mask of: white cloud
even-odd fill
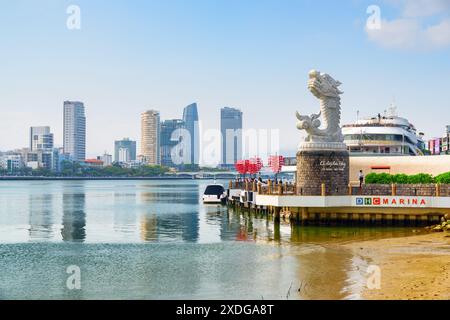
[[[432,26],[425,30],[425,37],[436,47],[445,47],[449,45],[450,43],[450,19],[447,19],[438,24],[434,26]]]
[[[366,29],[369,40],[383,47],[388,48],[407,50],[422,50],[426,51],[444,48],[450,46],[450,18],[447,17],[450,12],[450,0],[390,0],[390,3],[400,5],[402,9],[402,15],[397,19],[381,21],[381,28],[377,29]],[[427,19],[434,21],[439,21],[426,25]]]
[[[400,2],[402,2],[404,7],[403,11],[403,15],[407,17],[421,17],[430,16],[438,14],[444,13],[450,9],[450,0],[404,0]]]
[[[414,19],[402,18],[390,21],[383,20],[380,29],[366,29],[369,39],[381,46],[387,48],[411,50],[431,50],[450,46],[450,20],[445,20],[435,25],[424,28],[418,20]]]

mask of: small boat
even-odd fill
[[[220,203],[224,204],[226,200],[227,196],[225,188],[221,185],[217,184],[212,184],[214,185],[208,185],[205,190],[202,199],[204,204],[205,203],[213,203],[220,204]]]

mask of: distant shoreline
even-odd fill
[[[102,181],[125,180],[182,180],[214,180],[213,176],[210,178],[202,178],[180,177],[13,177],[3,176],[5,177],[0,177],[0,181],[67,181],[96,180]],[[217,178],[216,180],[224,180],[226,179]]]

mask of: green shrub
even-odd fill
[[[392,175],[385,173],[378,174],[374,173],[371,173],[367,175],[365,181],[366,184],[391,184],[392,182]]]
[[[404,174],[397,174],[392,176],[392,182],[398,184],[407,184],[409,179],[408,175]]]
[[[448,173],[442,174],[434,178],[432,175],[423,173],[415,175],[398,174],[394,175],[383,173],[378,174],[376,173],[371,173],[366,176],[365,184],[393,184],[391,183],[399,184],[430,184],[435,183],[450,184],[450,172]]]
[[[409,184],[430,184],[435,182],[434,177],[429,174],[425,174],[421,173],[422,174],[413,175],[409,176],[407,182]]]
[[[368,184],[376,184],[377,182],[377,174],[375,173],[372,173],[368,174],[365,178],[365,183]]]
[[[445,184],[450,184],[450,172],[448,172],[437,176],[435,179],[436,183]]]

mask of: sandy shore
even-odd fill
[[[350,243],[344,246],[349,249],[372,265],[379,266],[381,271],[381,288],[378,290],[363,288],[362,299],[375,300],[409,300],[413,299],[420,300],[437,299],[450,300],[450,232],[444,233],[434,233],[417,236]]]

